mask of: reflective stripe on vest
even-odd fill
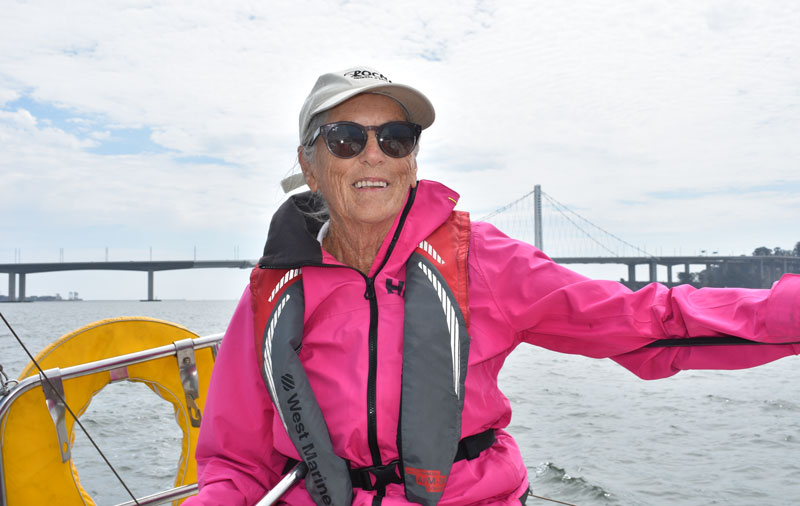
[[[419,245],[406,263],[402,389],[400,414],[399,445],[406,496],[409,501],[429,506],[437,504],[445,488],[461,436],[461,419],[469,349],[467,283],[467,258],[469,238],[469,219],[467,213],[454,211],[445,223]],[[255,268],[251,280],[255,318],[256,340],[263,377],[283,424],[299,455],[310,468],[305,487],[317,505],[350,505],[353,493],[347,462],[334,453],[327,426],[298,356],[303,332],[304,301],[301,269],[284,270]]]

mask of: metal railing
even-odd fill
[[[171,489],[147,496],[141,498],[137,498],[137,502],[129,501],[115,505],[118,506],[145,506],[165,504],[169,502],[191,496],[198,492],[198,484],[191,484]]]
[[[56,368],[43,371],[46,377],[52,372],[54,376],[60,376],[61,380],[65,380],[112,370],[123,367],[171,356],[177,356],[178,349],[175,343],[158,347],[60,369]],[[198,488],[197,484],[190,484],[149,495],[137,500],[139,505],[152,505],[161,504],[193,495],[197,492]],[[0,398],[0,424],[14,401],[27,391],[42,386],[44,380],[40,375],[30,376],[22,380],[4,397]],[[224,334],[218,333],[191,339],[193,349],[197,350],[212,347],[216,356],[216,349]],[[5,483],[2,458],[0,458],[0,505],[7,504]],[[137,502],[129,501],[117,506],[134,506]]]

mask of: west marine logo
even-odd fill
[[[289,390],[294,389],[295,385],[294,380],[292,375],[288,373],[287,373],[282,376],[281,377],[281,382],[283,386],[284,390],[288,392]]]
[[[439,470],[428,470],[406,467],[405,469],[407,474],[414,476],[417,485],[425,487],[426,492],[433,493],[442,492],[446,485],[447,479],[447,475],[443,475]]]
[[[392,81],[382,74],[378,72],[374,72],[369,70],[354,70],[344,74],[344,76],[353,79],[362,79],[369,78],[382,80],[391,83]]]
[[[302,445],[302,454],[301,456],[308,467],[308,473],[305,480],[313,482],[316,491],[323,503],[327,505],[332,504],[332,500],[330,496],[325,482],[327,478],[318,467],[318,455],[316,452],[314,442],[312,441],[303,421],[302,408],[299,396],[296,391],[287,400],[291,414],[291,419],[294,424],[294,429],[296,434],[295,445]],[[305,440],[309,437],[309,442],[305,444],[299,443]],[[283,379],[287,376],[291,379],[291,374],[286,374],[281,379],[283,383]]]

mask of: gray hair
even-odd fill
[[[303,139],[302,152],[303,157],[307,160],[313,160],[316,152],[316,142],[312,143],[313,138],[312,137],[322,125],[326,124],[330,115],[330,110],[326,110],[315,115],[311,118],[307,132],[306,138]]]
[[[319,127],[327,123],[330,110],[326,110],[314,115],[309,122],[308,134],[303,140],[300,154],[308,162],[315,160],[317,143],[312,141],[312,137],[317,131]],[[303,211],[304,215],[323,223],[330,219],[328,204],[319,189],[313,194],[316,210],[312,211]]]

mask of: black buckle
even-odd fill
[[[350,469],[351,482],[353,487],[370,491],[385,488],[388,484],[395,483],[403,483],[403,479],[399,476],[399,461],[397,460],[385,465]]]

